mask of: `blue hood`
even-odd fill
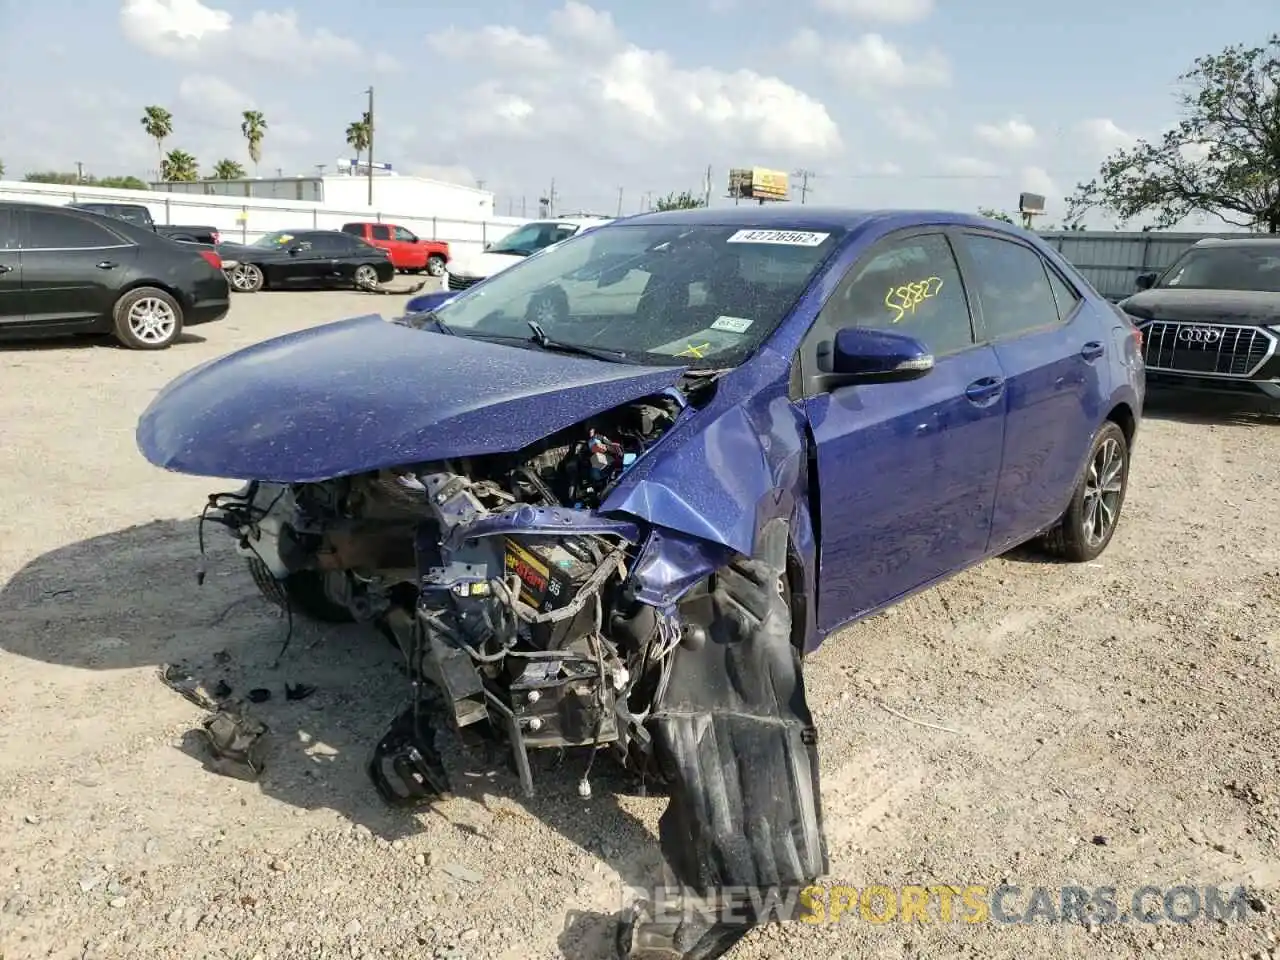
[[[335,322],[263,342],[190,370],[166,386],[141,416],[137,430],[138,448],[151,463],[170,470],[196,475],[293,483],[311,482],[417,462],[512,451],[628,401],[657,393],[676,384],[684,368],[623,365],[410,328],[373,315]]]

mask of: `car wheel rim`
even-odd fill
[[[1107,438],[1099,448],[1092,459],[1085,479],[1082,522],[1084,536],[1087,543],[1092,546],[1102,543],[1108,537],[1116,522],[1123,494],[1124,476],[1124,463],[1118,440]]]
[[[357,269],[355,276],[356,283],[362,286],[371,287],[377,285],[377,276],[376,272],[372,267],[366,266],[362,266]]]
[[[258,270],[251,265],[237,265],[232,271],[231,277],[233,285],[238,289],[243,290],[251,289],[256,286]]]
[[[140,341],[151,344],[162,343],[173,336],[177,323],[176,313],[170,305],[161,299],[153,297],[145,297],[131,305],[128,312],[128,326],[133,335]]]
[[[433,276],[438,277],[443,275],[445,271],[443,263],[437,259],[430,259],[427,264],[427,268],[430,275]]]
[[[540,302],[535,309],[535,319],[541,324],[549,322],[555,322],[558,318],[558,311],[554,303],[548,299]]]

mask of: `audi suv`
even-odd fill
[[[1244,237],[1237,239],[1207,238],[1196,243],[1161,274],[1144,274],[1138,278],[1139,292],[1119,303],[1143,333],[1148,385],[1159,388],[1243,395],[1264,400],[1273,410],[1280,411],[1280,276],[1280,240],[1267,237]]]

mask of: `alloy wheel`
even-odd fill
[[[356,270],[354,276],[355,284],[359,287],[368,289],[372,289],[376,287],[378,283],[377,271],[371,266],[367,265],[361,265]]]
[[[259,286],[261,274],[258,268],[251,264],[238,264],[229,272],[232,285],[237,291],[253,291]]]
[[[163,300],[155,297],[145,297],[130,305],[127,320],[129,329],[139,341],[150,344],[158,344],[166,342],[174,336],[177,326],[177,317],[172,307]]]
[[[1119,444],[1115,439],[1107,438],[1099,447],[1091,461],[1084,485],[1082,520],[1083,534],[1087,543],[1095,545],[1104,541],[1109,535],[1118,515],[1123,494],[1123,481],[1124,461]]]

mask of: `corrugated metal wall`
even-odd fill
[[[1088,279],[1101,294],[1114,301],[1135,293],[1137,276],[1146,272],[1161,271],[1172,264],[1185,249],[1204,237],[1240,237],[1241,232],[1205,233],[1073,231],[1044,232],[1040,236],[1056,249]]]

